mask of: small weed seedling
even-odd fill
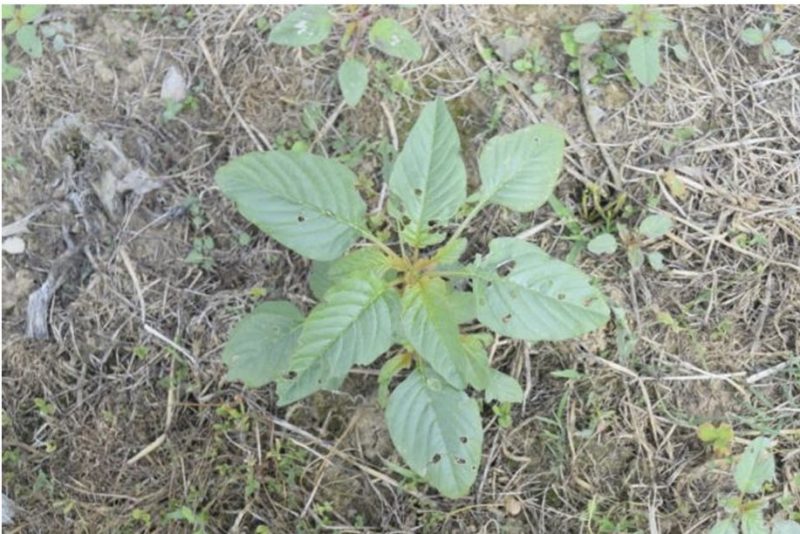
[[[761,29],[754,27],[748,27],[743,30],[740,35],[741,40],[748,45],[753,46],[758,46],[762,58],[767,61],[773,60],[776,54],[782,56],[786,56],[790,55],[794,52],[795,48],[788,40],[782,37],[777,37],[772,31],[770,22],[765,22]]]
[[[286,15],[269,33],[269,43],[293,47],[305,47],[317,45],[323,41],[330,35],[335,19],[325,7],[317,5],[310,5],[298,8]],[[355,50],[360,42],[370,16],[356,12],[351,20],[347,21],[340,42],[340,49],[349,50],[348,57],[339,67],[337,75],[339,86],[345,101],[349,106],[354,107],[358,104],[367,88],[369,77],[369,68],[364,61],[355,57]],[[390,18],[380,18],[371,25],[368,34],[368,39],[371,46],[388,55],[408,61],[416,61],[422,58],[423,50],[411,33],[395,20]],[[404,82],[409,83],[398,75],[389,77],[392,84]],[[268,23],[262,18],[257,24],[259,31],[264,31]],[[368,12],[368,7],[360,7],[359,10]]]
[[[15,35],[16,44],[32,58],[38,58],[42,56],[43,50],[42,40],[37,35],[36,21],[45,13],[46,5],[27,5],[17,6],[5,3],[2,7],[2,18],[4,22],[3,35],[8,36]],[[3,63],[3,81],[14,81],[22,75],[21,69],[6,62],[8,53],[4,38],[2,55]]]
[[[489,140],[478,159],[482,186],[467,198],[467,178],[456,127],[442,99],[427,104],[410,132],[389,176],[388,220],[377,218],[381,227],[372,229],[366,219],[366,205],[354,186],[357,176],[339,162],[307,153],[287,151],[256,152],[237,157],[218,170],[215,179],[223,193],[233,200],[246,218],[283,245],[315,261],[309,283],[320,302],[306,317],[288,300],[261,303],[234,328],[223,354],[229,377],[254,387],[275,381],[281,407],[318,391],[339,389],[353,365],[365,366],[392,350],[378,377],[390,436],[409,468],[449,498],[465,496],[477,476],[481,456],[483,435],[479,403],[464,390],[482,391],[486,402],[521,402],[523,392],[515,379],[490,367],[486,346],[493,337],[484,333],[463,333],[459,326],[477,321],[498,334],[528,341],[565,340],[601,327],[609,319],[609,309],[601,292],[578,269],[555,259],[535,245],[519,239],[500,237],[490,242],[488,254],[462,264],[468,241],[461,235],[482,208],[492,204],[527,213],[542,205],[552,195],[562,164],[564,141],[561,129],[550,125],[535,125]],[[448,238],[446,224],[459,213],[468,213]],[[390,380],[403,370],[413,368],[389,395]],[[503,407],[497,413],[505,424]],[[360,238],[367,242],[353,247]]]
[[[709,534],[761,534],[797,534],[800,530],[800,524],[791,519],[773,518],[771,529],[763,515],[771,499],[767,497],[756,498],[770,488],[775,478],[775,459],[771,451],[771,441],[765,437],[759,437],[751,442],[733,465],[732,472],[739,494],[721,499],[721,504],[725,511],[725,516],[712,527]],[[731,454],[730,448],[734,435],[730,425],[722,424],[717,427],[708,423],[698,426],[697,435],[704,443],[711,444],[716,456],[725,459]],[[796,503],[787,493],[786,498],[777,498],[778,503],[783,507],[786,516],[798,515],[794,510]]]
[[[663,256],[660,252],[654,251],[645,254],[642,250],[642,245],[645,239],[657,239],[662,237],[672,228],[672,220],[667,216],[656,214],[644,218],[635,231],[629,230],[625,225],[617,224],[617,230],[621,241],[626,248],[628,261],[633,270],[639,270],[644,264],[645,258],[653,269],[659,271],[664,269]],[[587,245],[587,249],[595,255],[606,254],[613,254],[617,248],[617,242],[613,234],[605,232],[594,237]]]

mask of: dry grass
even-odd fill
[[[3,155],[21,157],[26,170],[3,172],[4,224],[45,206],[30,225],[25,255],[3,257],[3,488],[20,506],[15,532],[120,532],[145,530],[133,511],[149,512],[154,531],[191,531],[185,522],[166,521],[164,515],[183,506],[207,514],[207,532],[252,531],[263,523],[276,533],[313,530],[459,532],[598,532],[601,516],[634,532],[705,532],[718,514],[717,498],[733,485],[695,436],[696,424],[729,421],[737,432],[737,449],[760,432],[776,437],[779,473],[775,488],[799,495],[800,357],[800,58],[798,54],[767,64],[736,38],[743,27],[770,13],[789,37],[800,21],[798,9],[707,7],[669,11],[681,27],[669,37],[690,49],[691,61],[665,60],[663,76],[654,88],[634,90],[619,71],[589,95],[567,74],[558,25],[593,18],[615,26],[619,16],[609,8],[457,7],[385,8],[414,30],[427,49],[424,62],[402,67],[415,90],[413,97],[386,98],[372,89],[358,110],[343,109],[333,75],[343,55],[331,45],[318,55],[269,46],[254,25],[260,15],[276,21],[287,8],[198,7],[188,27],[180,30],[160,7],[143,17],[143,8],[51,8],[50,15],[72,21],[78,33],[65,52],[26,63],[24,79],[3,86]],[[611,196],[624,189],[630,208],[617,219],[633,227],[646,213],[668,213],[677,222],[667,238],[646,246],[665,255],[667,270],[631,272],[622,252],[609,259],[582,255],[578,261],[624,309],[638,340],[633,351],[623,351],[615,336],[618,326],[578,341],[535,345],[498,341],[493,363],[519,378],[528,393],[511,429],[499,430],[487,409],[484,463],[472,497],[451,503],[406,483],[383,462],[397,462],[375,406],[372,371],[352,375],[343,393],[318,395],[287,410],[276,410],[272,387],[254,391],[224,381],[218,352],[236,318],[261,298],[288,298],[307,310],[313,304],[306,283],[308,264],[250,228],[213,187],[213,170],[233,155],[278,145],[279,135],[302,130],[304,107],[318,102],[326,128],[315,149],[330,155],[353,149],[356,140],[402,140],[421,103],[438,94],[447,95],[461,130],[469,170],[481,145],[494,134],[547,118],[564,125],[572,139],[557,196],[577,212],[585,185],[593,183]],[[129,194],[116,221],[104,215],[90,188],[101,161],[67,170],[41,157],[41,140],[52,123],[72,112],[111,136],[129,157],[165,183],[142,198]],[[530,103],[522,85],[482,88],[480,71],[504,67],[477,55],[476,42],[488,42],[512,25],[533,37],[553,67],[544,78],[560,95],[543,110]],[[524,234],[562,258],[570,251],[569,228],[545,207],[531,217],[491,210],[468,231],[480,252],[492,236]],[[50,341],[24,339],[26,295],[45,278],[54,260],[71,246],[82,247],[81,259],[55,297],[49,316]],[[199,109],[164,125],[160,118],[159,82],[170,64],[179,65],[199,89]],[[213,268],[205,270],[184,263],[194,237],[214,237]],[[380,159],[373,149],[357,167],[365,177],[379,180]],[[582,99],[606,111],[592,133]],[[567,382],[549,373],[576,367],[585,377]],[[683,199],[669,189],[668,172],[686,186]],[[675,143],[677,127],[697,129],[694,138]],[[578,217],[584,234],[600,229],[598,222]],[[86,213],[76,216],[74,193],[84,197]],[[52,415],[36,409],[37,397],[53,407]],[[598,506],[592,523],[585,519],[591,501]],[[242,231],[253,237],[246,247],[237,242]],[[129,462],[162,435],[156,446]],[[186,208],[194,198],[200,213]]]

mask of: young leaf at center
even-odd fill
[[[454,123],[443,100],[438,99],[425,107],[411,130],[393,167],[389,182],[390,193],[400,201],[403,214],[410,218],[408,226],[414,231],[403,234],[412,246],[421,247],[430,221],[443,222],[453,216],[466,199],[466,171],[460,155],[460,140]]]
[[[659,52],[659,41],[657,36],[653,35],[635,37],[630,41],[627,51],[632,71],[637,80],[645,86],[649,86],[654,84],[658,78],[661,70]]]
[[[349,106],[354,107],[359,103],[368,85],[369,71],[366,65],[361,61],[354,59],[350,59],[343,62],[338,70],[337,74],[339,86],[345,101]]]

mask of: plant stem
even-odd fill
[[[365,228],[359,228],[360,231],[363,237],[374,244],[382,251],[391,258],[395,258],[399,259],[399,256],[389,247]]]
[[[457,228],[455,232],[444,246],[445,247],[451,243],[459,237],[463,232],[467,226],[477,214],[485,205],[487,203],[487,199],[483,199],[476,204]]]

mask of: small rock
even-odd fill
[[[169,67],[162,83],[161,94],[162,100],[165,100],[179,102],[184,100],[187,95],[187,83],[182,73],[175,65]]]
[[[2,245],[2,251],[11,254],[20,254],[24,252],[26,248],[25,241],[21,238],[17,236],[13,236],[3,240]]]

